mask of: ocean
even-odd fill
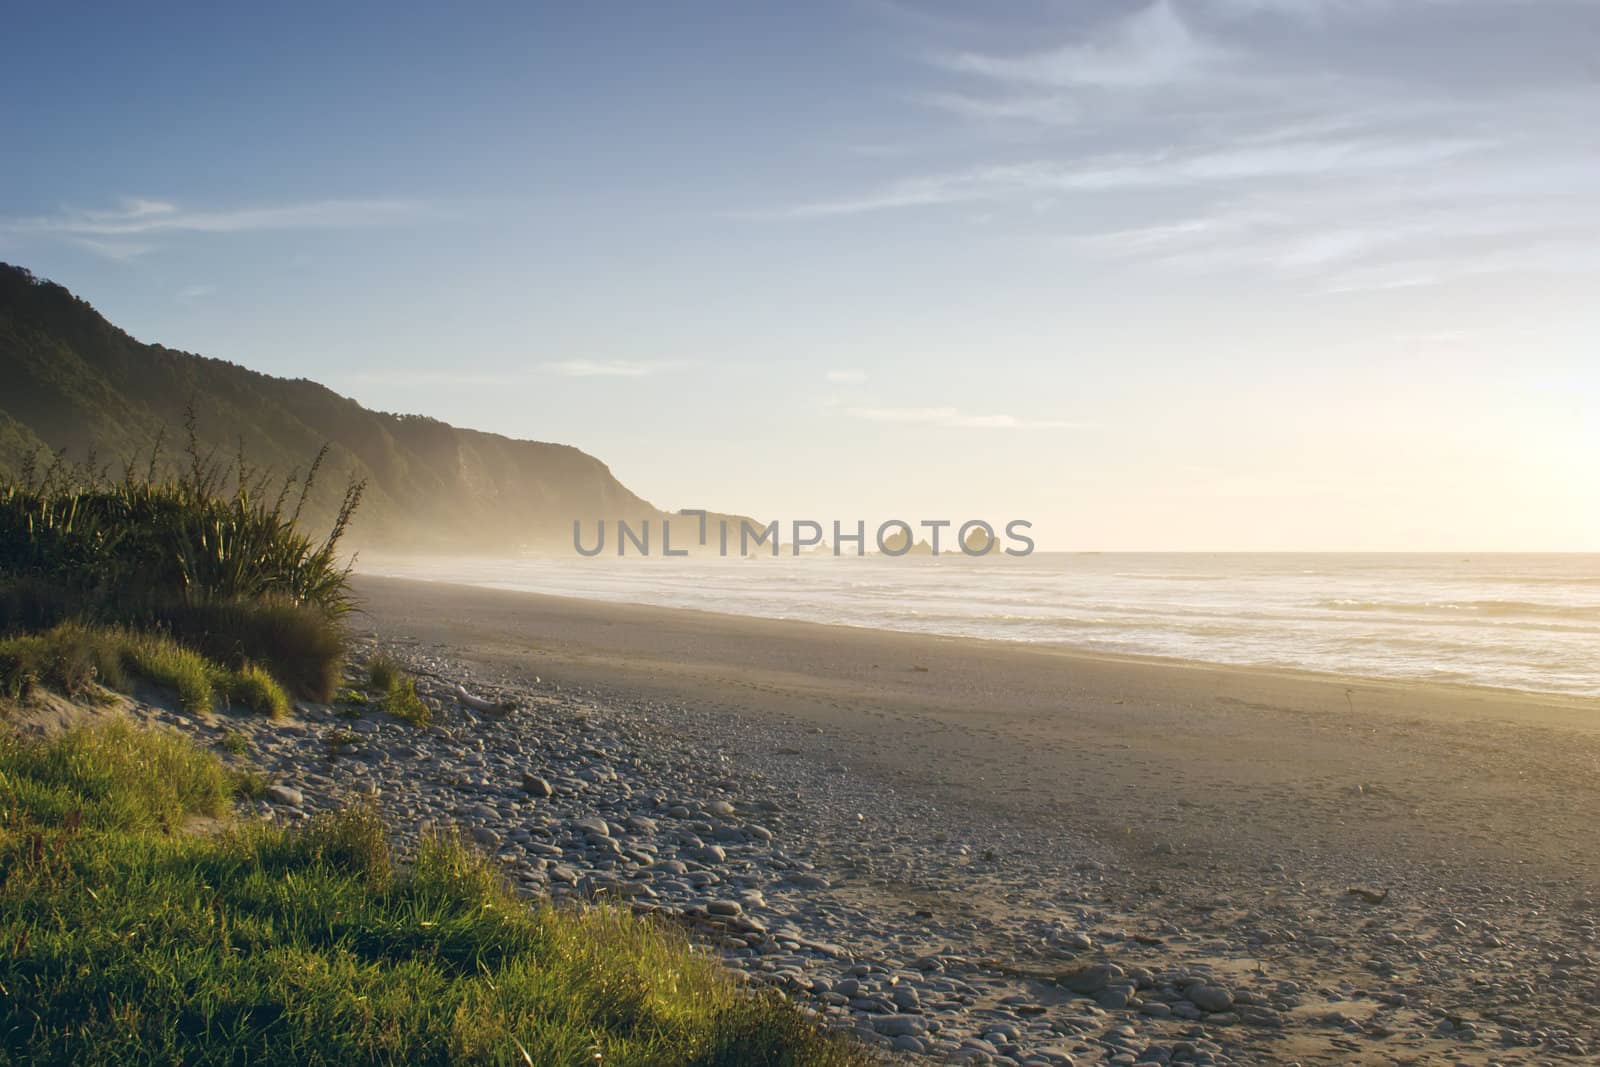
[[[362,573],[422,578],[559,595],[769,617],[1065,646],[1094,651],[1600,696],[1600,555],[1422,554],[1150,554],[1040,552],[1023,559],[801,557],[774,560],[389,558],[362,561]]]

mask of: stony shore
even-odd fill
[[[432,828],[452,828],[478,842],[530,896],[617,903],[686,927],[752,981],[776,986],[871,1043],[915,1061],[1036,1064],[1538,1063],[1585,1059],[1597,1045],[1593,1012],[1600,995],[1600,941],[1593,901],[1557,899],[1571,887],[1441,887],[1408,870],[1368,868],[1354,887],[1307,855],[1293,869],[1270,862],[1243,879],[1187,857],[1124,865],[1114,842],[1004,822],[980,804],[952,803],[935,782],[860,773],[852,743],[810,725],[551,684],[527,670],[469,668],[440,649],[388,646],[416,675],[437,720],[426,729],[345,706],[302,705],[291,722],[226,715],[208,723],[150,706],[140,712],[210,742],[273,780],[258,814],[292,822],[366,798],[376,803],[404,847]]]

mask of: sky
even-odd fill
[[[369,406],[587,450],[652,503],[794,519],[1028,519],[1041,549],[1600,551],[1600,0],[1094,0],[993,4],[846,0],[801,4],[169,6],[162,12],[35,4],[0,37],[0,257],[68,286],[137,338],[327,385]]]

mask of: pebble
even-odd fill
[[[264,795],[270,803],[296,808],[302,808],[305,803],[304,796],[301,790],[280,784],[274,784],[267,787]]]
[[[1184,994],[1187,1000],[1204,1011],[1218,1013],[1227,1012],[1233,1007],[1234,999],[1231,993],[1221,986],[1202,983],[1197,983],[1188,987]]]

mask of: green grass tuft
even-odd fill
[[[158,634],[148,633],[124,633],[122,647],[123,660],[130,672],[176,694],[184,709],[196,713],[206,713],[212,711],[215,701],[214,681],[221,672],[198,653]]]
[[[426,728],[432,721],[432,711],[421,699],[417,692],[415,680],[392,657],[379,653],[367,662],[367,688],[372,697],[371,701],[393,716],[414,726]],[[349,700],[350,704],[365,704],[370,701],[368,695],[359,695],[357,699]]]
[[[388,693],[405,679],[405,673],[399,663],[391,657],[380,652],[369,659],[366,666],[367,674],[367,688],[381,693]]]
[[[5,741],[0,747],[0,963],[9,1026],[0,1029],[0,1062],[101,1065],[132,1063],[534,1063],[539,1065],[848,1067],[868,1062],[864,1054],[826,1035],[778,997],[742,992],[714,957],[692,948],[680,935],[615,910],[530,909],[512,897],[488,862],[450,837],[425,841],[410,869],[396,871],[377,816],[361,809],[321,818],[299,831],[250,822],[208,837],[171,833],[190,814],[216,814],[226,801],[219,761],[175,735],[123,725],[70,734],[55,742]]]
[[[330,751],[335,754],[341,754],[357,744],[360,739],[360,735],[348,730],[336,729],[329,732],[326,736],[326,743]]]
[[[271,784],[270,780],[258,770],[251,768],[229,769],[227,777],[230,792],[235,797],[252,800],[262,799]]]
[[[275,719],[287,718],[290,711],[290,704],[287,696],[271,675],[261,668],[252,664],[247,664],[237,671],[226,672],[227,693],[230,703],[241,704],[255,713],[267,715]]]
[[[426,727],[432,722],[432,711],[418,696],[414,679],[406,677],[397,682],[384,697],[383,706],[388,713],[416,727]]]

